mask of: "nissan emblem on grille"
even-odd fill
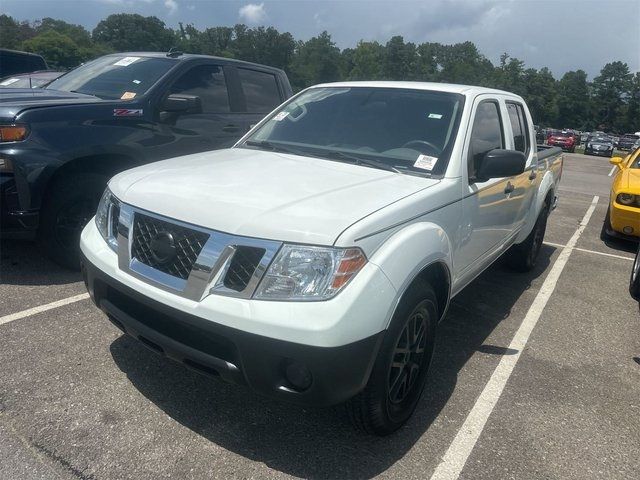
[[[187,279],[198,257],[209,237],[207,233],[194,229],[172,223],[140,213],[135,213],[131,255],[139,261],[155,269],[182,279]]]
[[[174,259],[176,255],[176,251],[175,242],[172,234],[166,231],[161,231],[152,238],[150,247],[152,256],[157,263],[165,265]]]

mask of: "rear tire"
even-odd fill
[[[514,245],[507,251],[506,258],[508,265],[513,269],[520,272],[528,272],[534,268],[537,260],[538,255],[544,239],[549,211],[549,204],[547,200],[544,205],[531,232],[528,236],[522,243]]]
[[[43,202],[38,235],[38,241],[45,254],[55,262],[64,267],[74,270],[78,270],[80,266],[79,253],[80,253],[79,242],[81,231],[95,213],[102,193],[108,180],[106,176],[88,173],[69,174],[55,182]]]
[[[347,412],[354,427],[367,433],[382,436],[390,434],[402,426],[409,418],[415,409],[423,391],[434,350],[436,326],[438,321],[437,297],[431,285],[423,280],[416,280],[409,288],[403,297],[394,315],[379,351],[371,374],[365,389],[346,404]]]

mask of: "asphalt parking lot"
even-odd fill
[[[431,378],[415,415],[401,431],[384,439],[354,433],[340,409],[304,409],[264,399],[243,388],[208,379],[158,356],[123,335],[84,297],[73,298],[86,292],[78,274],[65,272],[37,254],[33,245],[11,242],[1,243],[0,286],[0,479],[47,479],[276,478],[295,477],[337,479],[372,478],[567,478],[640,479],[640,311],[626,291],[635,245],[601,240],[600,233],[608,202],[611,167],[606,159],[567,153],[558,208],[552,213],[537,269],[529,274],[516,274],[498,262],[456,297],[440,330]],[[63,300],[56,308],[40,311],[36,307]]]

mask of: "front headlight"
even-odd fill
[[[622,193],[620,193],[617,197],[617,202],[623,205],[629,206],[634,204],[636,201],[636,196],[632,194]]]
[[[103,194],[99,203],[95,216],[95,220],[97,228],[103,238],[108,244],[113,251],[117,251],[117,230],[120,208],[119,201],[112,194],[108,188],[107,188]]]
[[[367,262],[365,255],[359,248],[340,248],[294,245],[285,244],[280,250],[276,257],[264,276],[253,298],[268,300],[292,300],[303,301],[326,300],[336,295],[361,269]]]

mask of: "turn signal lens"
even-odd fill
[[[28,130],[26,126],[20,125],[14,125],[10,126],[0,126],[0,142],[8,142],[21,141],[25,139],[28,134]]]
[[[351,278],[364,266],[367,260],[362,252],[358,249],[348,249],[345,253],[345,257],[343,257],[335,274],[331,287],[333,290],[338,290],[348,283]]]

